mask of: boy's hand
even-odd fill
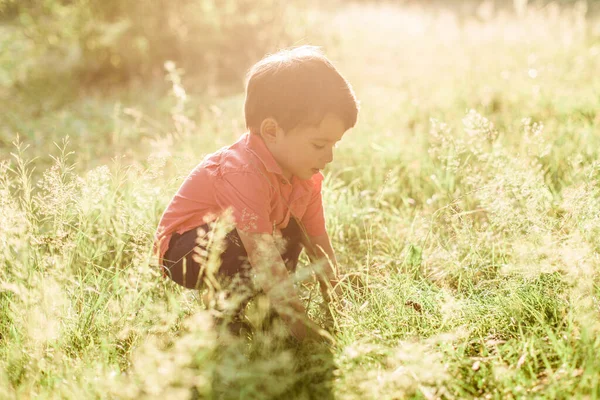
[[[297,320],[288,325],[288,329],[289,329],[292,336],[299,342],[303,342],[307,335],[307,329],[305,325],[302,321],[298,320]]]
[[[300,343],[308,341],[323,342],[333,343],[335,340],[315,323],[309,320],[305,321],[298,319],[289,322],[283,317],[284,322],[286,322],[292,337]]]
[[[333,301],[337,301],[342,294],[342,287],[339,283],[341,282],[337,279],[333,279],[329,282],[331,286],[327,286],[323,283],[320,284],[321,293],[324,299],[327,303],[331,303]]]

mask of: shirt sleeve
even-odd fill
[[[301,220],[305,227],[309,236],[319,236],[325,234],[326,232],[324,213],[321,190],[323,178],[323,174],[319,173],[312,177],[313,186],[313,190],[305,213]]]
[[[235,173],[229,173],[219,177],[215,181],[215,199],[217,204],[222,210],[231,209],[235,220],[236,227],[244,232],[253,233],[273,233],[273,226],[270,220],[270,216],[269,207],[271,194],[265,178],[251,173],[243,172],[239,173]]]

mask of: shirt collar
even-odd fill
[[[262,163],[265,167],[267,171],[271,172],[276,174],[283,175],[283,172],[281,168],[278,164],[269,150],[263,140],[259,135],[248,132],[245,140],[248,151],[255,155]]]

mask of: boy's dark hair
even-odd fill
[[[346,130],[352,128],[357,122],[358,104],[351,86],[339,73],[318,47],[306,45],[280,51],[264,58],[253,66],[248,73],[247,78],[245,108],[246,127],[253,133],[258,133],[263,119],[273,117],[286,132],[298,126],[318,125],[327,113],[333,113],[342,119]]]

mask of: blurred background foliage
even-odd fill
[[[109,0],[5,0],[0,2],[0,17],[3,25],[1,39],[2,53],[0,82],[5,85],[22,84],[30,79],[47,78],[49,74],[74,74],[80,83],[122,82],[138,77],[146,78],[158,74],[162,76],[165,60],[172,60],[187,71],[191,71],[210,80],[227,81],[239,76],[248,64],[272,49],[286,44],[294,34],[292,25],[288,23],[292,15],[299,18],[292,1],[262,0],[153,0],[130,1]]]
[[[53,77],[67,77],[82,85],[117,83],[139,78],[162,76],[164,62],[171,59],[188,74],[205,82],[230,83],[237,82],[249,65],[266,53],[301,40],[310,28],[308,9],[335,7],[347,2],[332,0],[324,2],[292,0],[147,0],[130,1],[110,0],[0,0],[0,85],[13,87]],[[445,7],[464,14],[478,13],[482,2],[473,0],[360,0],[356,3],[377,3]],[[496,0],[483,2],[498,9],[512,9],[520,3],[527,4],[527,0]],[[579,3],[596,10],[600,1],[591,0]],[[576,3],[576,0],[559,0],[552,3]],[[548,1],[537,1],[542,8]]]

